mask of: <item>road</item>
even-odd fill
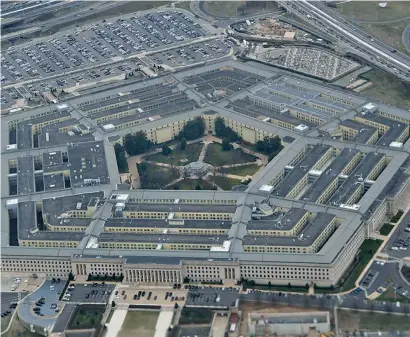
[[[311,3],[303,0],[296,2],[280,2],[281,5],[294,15],[309,21],[310,24],[321,30],[325,31],[338,39],[341,46],[344,46],[347,50],[364,58],[370,63],[374,64],[399,78],[409,81],[410,77],[410,57],[394,50],[389,46],[382,42],[370,37],[358,28],[352,26],[350,22],[328,7],[317,2]]]
[[[12,302],[16,302],[18,301],[19,293],[17,292],[1,292],[0,296],[1,298],[1,304],[2,312],[8,310],[9,306]],[[21,292],[21,298],[24,298],[28,293],[26,292]]]

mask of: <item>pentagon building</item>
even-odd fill
[[[258,283],[303,285],[311,281],[320,286],[335,285],[346,277],[362,242],[380,228],[386,218],[405,208],[409,194],[409,119],[405,111],[369,101],[365,98],[304,79],[291,77],[256,63],[248,62],[224,61],[148,80],[132,82],[70,98],[65,103],[24,110],[3,117],[2,130],[2,216],[2,247],[1,270],[55,276],[123,273],[125,282],[174,284],[187,278],[194,282],[253,280]],[[158,144],[173,139],[188,121],[198,117],[205,119],[206,133],[214,133],[214,119],[219,116],[245,141],[253,144],[267,136],[279,136],[284,147],[280,153],[256,175],[244,191],[201,191],[131,190],[120,183],[113,145],[122,142],[126,134],[144,131],[150,141]]]

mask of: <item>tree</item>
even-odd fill
[[[309,290],[309,284],[307,282],[305,286],[307,290],[308,288]]]
[[[202,190],[202,189],[199,183],[198,182],[195,186],[195,190]]]
[[[166,156],[168,156],[172,151],[170,147],[166,144],[165,143],[162,147],[162,154]]]
[[[222,149],[223,151],[227,151],[231,150],[231,145],[229,139],[225,138],[224,138],[222,142]]]
[[[94,325],[95,323],[95,322],[94,318],[91,318],[90,321],[91,325]]]
[[[186,146],[187,146],[187,142],[185,138],[183,136],[180,141],[180,148],[181,150],[185,150]]]
[[[271,288],[272,284],[271,285],[271,281],[268,282],[268,287]]]
[[[116,157],[117,164],[119,172],[122,173],[128,172],[128,165],[127,161],[124,147],[120,144],[118,144],[118,143],[114,145],[114,149]]]
[[[132,156],[144,153],[148,150],[153,146],[152,142],[148,140],[146,134],[142,131],[140,131],[135,134],[128,134],[125,136],[124,143],[125,150],[126,150],[128,154]]]
[[[215,133],[217,137],[224,138],[224,137],[228,138],[230,142],[234,142],[238,140],[239,140],[239,138],[238,134],[229,127],[225,126],[224,120],[220,117],[219,117],[215,119]]]
[[[112,301],[111,307],[112,305],[113,309],[116,305],[115,301]]]
[[[70,271],[69,275],[68,276],[68,280],[70,281],[74,280],[74,276],[72,272]]]
[[[178,304],[176,303],[175,302],[174,307],[175,310],[178,309]]]
[[[180,139],[184,138],[187,140],[193,140],[199,138],[203,136],[205,131],[205,124],[202,118],[198,117],[193,120],[186,123],[182,131],[179,133],[178,138]]]
[[[250,283],[252,287],[255,287],[256,284],[254,280],[251,280]]]
[[[88,280],[92,280],[92,275],[90,272],[88,275]]]
[[[189,283],[190,281],[189,277],[187,276],[186,276],[183,281],[183,283]]]
[[[281,150],[283,147],[281,143],[281,139],[277,136],[271,137],[266,136],[263,140],[259,140],[256,144],[256,147],[257,151],[269,156],[269,160],[273,159]]]
[[[289,288],[291,288],[291,283],[289,282],[287,286]]]

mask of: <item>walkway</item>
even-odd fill
[[[116,337],[117,335],[120,331],[128,311],[127,309],[116,309],[113,314],[109,323],[106,323],[107,330],[106,337]]]

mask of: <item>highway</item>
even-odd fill
[[[280,2],[280,4],[293,14],[306,20],[312,25],[321,30],[325,30],[329,34],[334,36],[344,45],[352,50],[352,52],[364,57],[370,63],[372,63],[402,79],[409,81],[410,77],[410,57],[396,51],[382,42],[370,37],[355,27],[352,27],[349,22],[327,7],[316,3],[312,4],[304,0],[296,2]]]

